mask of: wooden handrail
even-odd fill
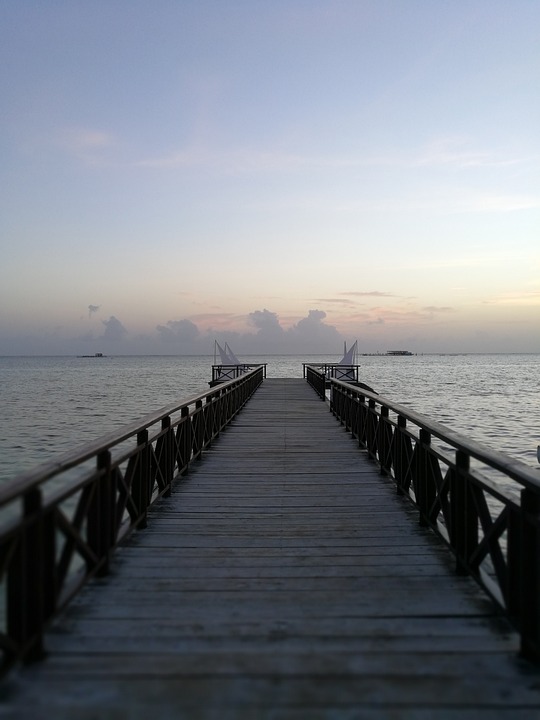
[[[0,628],[0,645],[4,669],[17,660],[32,661],[44,655],[43,634],[46,626],[92,576],[107,574],[111,554],[132,530],[146,526],[148,507],[160,497],[169,494],[173,483],[178,480],[235,416],[263,381],[265,368],[258,366],[241,376],[206,392],[166,406],[141,418],[17,477],[0,488],[0,587],[6,612],[4,626]]]
[[[529,659],[540,662],[540,479],[537,472],[523,463],[479,444],[419,413],[353,384],[332,379],[325,384],[322,372],[310,366],[304,376],[320,396],[324,396],[328,383],[330,392],[330,410],[379,466],[382,474],[393,478],[399,492],[409,498],[418,507],[420,523],[432,528],[455,554],[457,573],[470,573],[506,614],[520,632],[522,654]]]

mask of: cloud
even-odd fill
[[[355,306],[356,304],[352,300],[345,298],[315,298],[316,302],[333,304],[337,304],[347,306]]]
[[[107,320],[102,321],[105,329],[102,339],[108,341],[112,341],[117,342],[122,340],[126,336],[127,332],[126,328],[123,325],[115,316],[112,316]]]
[[[326,316],[326,312],[316,309],[309,310],[308,316],[302,319],[295,325],[288,330],[287,334],[290,339],[293,346],[301,351],[310,353],[319,352],[339,351],[343,337],[335,327],[324,322]]]
[[[326,312],[319,310],[309,310],[308,316],[299,321],[296,328],[300,327],[305,328],[314,327],[315,325],[320,326],[321,322],[326,318]]]
[[[80,161],[88,165],[102,165],[110,160],[106,157],[107,152],[116,146],[116,142],[112,135],[98,130],[83,128],[68,128],[64,129],[60,137],[56,138],[56,145]]]
[[[187,319],[176,321],[169,321],[164,325],[158,325],[156,328],[162,342],[169,343],[189,343],[196,339],[200,334],[198,327],[194,323]]]
[[[90,330],[89,332],[76,336],[75,339],[82,342],[92,342],[96,339],[94,335]]]
[[[286,330],[281,325],[277,314],[266,309],[261,310],[249,314],[250,323],[256,327],[258,331],[256,336],[260,342],[263,342],[270,352],[326,352],[339,351],[343,338],[335,327],[324,322],[327,315],[325,311],[314,309],[309,310],[308,315],[301,319]]]
[[[373,290],[375,291],[349,291],[340,293],[341,295],[357,297],[396,297],[396,295],[392,293],[384,291],[379,291]]]
[[[194,318],[171,321],[155,326],[161,342],[182,344],[182,352],[188,354],[206,354],[216,338],[220,343],[228,342],[239,357],[243,354],[276,354],[319,353],[323,354],[341,351],[344,338],[334,326],[326,322],[326,312],[317,309],[310,310],[306,316],[287,328],[282,325],[278,314],[265,308],[260,310],[255,310],[247,315],[239,318],[249,328],[244,333],[229,327],[207,327],[203,330],[194,322]],[[207,315],[203,315],[202,319],[207,319]],[[210,316],[215,320],[219,316]]]
[[[507,293],[503,295],[484,301],[485,304],[514,305],[529,306],[536,306],[540,304],[540,291],[522,291],[524,292]]]
[[[250,324],[254,325],[258,330],[258,334],[267,334],[271,335],[278,334],[282,334],[284,331],[279,322],[277,314],[264,309],[261,311],[257,310],[249,314],[249,318]]]
[[[141,159],[134,162],[134,167],[147,168],[183,169],[211,171],[218,174],[244,176],[261,173],[263,174],[282,173],[326,172],[395,166],[408,167],[415,163],[404,157],[375,155],[370,157],[364,155],[326,154],[302,154],[273,146],[264,147],[240,146],[225,150],[204,145],[191,145],[181,149],[173,150],[166,155]]]
[[[497,157],[491,152],[471,148],[471,141],[468,137],[450,136],[435,139],[427,144],[412,163],[413,166],[434,166],[453,167],[459,169],[478,167],[502,167],[516,165],[529,161],[531,158],[506,157],[502,156]]]
[[[486,165],[489,161],[489,156],[487,153],[475,150],[471,150],[468,146],[468,139],[459,137],[444,137],[432,141],[422,150],[417,158],[413,161],[413,165],[418,166],[452,166],[460,168],[479,166]]]
[[[218,326],[224,328],[230,327],[232,323],[240,319],[238,315],[232,313],[217,312],[211,312],[191,314],[189,319],[195,323],[202,323],[207,328],[213,328],[214,326]]]
[[[461,207],[456,211],[467,213],[472,212],[489,213],[494,212],[501,213],[535,209],[540,207],[540,196],[528,195],[495,195],[477,194],[476,196],[472,195],[469,200],[464,198]]]
[[[64,146],[75,152],[84,151],[91,149],[99,149],[107,147],[113,144],[113,139],[110,134],[100,131],[81,128],[72,128],[64,131],[61,141]]]

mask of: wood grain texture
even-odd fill
[[[266,380],[249,403],[174,491],[152,510],[148,528],[136,534],[114,559],[110,575],[89,585],[47,635],[48,658],[42,663],[13,672],[2,684],[0,716],[10,718],[292,718],[540,718],[540,672],[517,657],[518,638],[471,579],[455,576],[451,557],[428,530],[418,525],[416,512],[376,470],[304,380]]]

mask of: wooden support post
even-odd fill
[[[513,506],[509,506],[507,529],[507,581],[506,588],[503,588],[506,604],[506,608],[507,614],[515,627],[520,627],[522,582],[521,578],[522,572],[522,512]]]
[[[104,451],[97,456],[97,469],[100,474],[95,483],[93,499],[90,505],[88,515],[87,534],[88,544],[96,555],[98,566],[97,576],[106,576],[109,572],[110,553],[114,544],[115,526],[115,511],[116,495],[115,488],[112,483],[111,470],[111,455],[109,451]]]
[[[427,482],[429,482],[428,475],[428,449],[431,444],[431,434],[426,430],[421,428],[419,434],[419,438],[417,446],[417,462],[415,484],[416,499],[419,510],[419,525],[424,526],[429,526],[429,512]]]
[[[203,447],[204,431],[203,405],[201,400],[197,400],[195,406],[195,412],[192,419],[193,427],[193,436],[194,442],[193,459],[200,459]]]
[[[171,428],[171,420],[170,416],[162,417],[161,428],[164,434],[161,438],[160,448],[159,467],[164,485],[164,496],[167,497],[171,495],[172,484],[174,476],[174,434]]]
[[[50,513],[43,513],[41,492],[39,488],[34,487],[25,494],[23,500],[23,519],[16,545],[16,549],[8,568],[7,587],[7,634],[14,644],[13,654],[28,663],[41,659],[45,654],[43,636],[45,621],[53,614],[55,602],[55,574],[54,570],[55,542],[54,524]]]
[[[408,458],[404,458],[405,450],[405,434],[407,426],[407,419],[403,416],[398,414],[397,423],[397,428],[394,434],[394,475],[398,494],[403,494],[405,491],[406,465]]]
[[[374,460],[377,460],[377,436],[378,418],[376,414],[376,402],[372,399],[368,399],[368,407],[366,435],[366,444],[369,456]]]
[[[133,499],[137,509],[137,528],[142,529],[147,528],[147,510],[150,499],[150,456],[148,446],[148,430],[141,430],[137,435],[137,449],[138,455],[132,489]]]
[[[462,451],[456,450],[456,465],[452,475],[450,487],[451,517],[451,527],[450,536],[456,557],[456,573],[464,576],[470,572],[469,559],[477,547],[478,543],[478,518],[468,478],[470,466],[470,456]]]
[[[176,436],[176,460],[179,473],[183,475],[187,473],[189,468],[189,464],[191,457],[193,441],[192,438],[192,427],[189,415],[189,406],[181,407],[181,421],[178,426]]]
[[[520,621],[521,639],[521,652],[524,657],[535,662],[540,662],[540,493],[526,488],[521,493],[521,518],[522,522],[521,545],[521,580],[520,585],[521,603]]]
[[[353,438],[357,440],[359,439],[359,403],[358,398],[356,394],[354,394],[351,399],[351,433]]]
[[[381,415],[379,420],[378,435],[378,454],[381,474],[388,475],[391,473],[391,467],[392,463],[391,454],[391,428],[389,422],[389,408],[385,406],[381,406]]]
[[[204,424],[204,448],[209,447],[212,443],[215,433],[215,426],[216,404],[212,396],[207,396],[203,410]]]

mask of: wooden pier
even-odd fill
[[[148,528],[134,532],[109,563],[109,574],[86,585],[45,635],[46,658],[11,670],[0,684],[1,718],[187,718],[192,719],[329,718],[501,718],[529,720],[540,716],[540,670],[519,657],[520,638],[493,602],[470,576],[456,574],[453,556],[429,528],[418,522],[418,512],[368,457],[304,380],[267,378],[233,421],[180,481],[148,510]]]

